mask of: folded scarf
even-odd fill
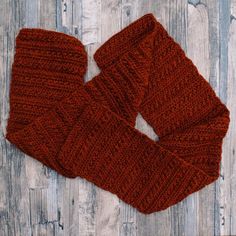
[[[221,102],[210,85],[199,73],[197,69],[178,44],[172,38],[152,14],[147,14],[134,22],[113,36],[98,49],[93,57],[102,71],[90,81],[82,86],[82,79],[87,67],[86,53],[79,40],[61,33],[37,29],[22,29],[16,39],[16,51],[13,65],[10,95],[10,112],[6,138],[24,152],[65,176],[70,177],[79,176],[88,180],[100,187],[115,194],[121,199],[144,213],[159,211],[177,203],[192,193],[215,181],[219,176],[219,172],[223,139],[226,134],[230,120],[228,108]],[[155,142],[134,128],[135,118],[139,111],[147,122],[152,126],[159,137],[159,141]]]

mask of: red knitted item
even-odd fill
[[[82,92],[78,89],[82,86],[81,78],[84,74],[87,65],[86,54],[82,45],[78,40],[70,36],[60,33],[38,29],[22,29],[16,39],[16,48],[15,59],[13,64],[10,97],[10,104],[11,108],[7,131],[7,139],[13,143],[24,152],[40,161],[61,174],[70,177],[77,177],[71,173],[66,171],[56,160],[61,147],[68,135],[77,120],[77,116],[82,112],[83,106],[79,107],[75,100],[76,97],[81,97]],[[148,82],[148,63],[146,63],[150,58],[141,56],[136,51],[134,55],[139,59],[130,66],[137,72],[133,73],[125,69],[130,62],[123,60],[115,65],[124,69],[121,74],[115,66],[110,66],[109,71],[103,72],[94,78],[84,86],[88,94],[100,104],[108,107],[125,119],[134,126],[138,108],[144,93],[144,89]],[[134,93],[128,93],[132,86],[134,89]],[[129,82],[125,81],[128,76]],[[77,64],[77,69],[73,66]]]
[[[162,210],[180,201],[190,194],[215,181],[219,175],[222,141],[227,131],[229,122],[229,111],[216,95],[208,83],[199,73],[191,61],[186,57],[184,52],[152,15],[148,14],[133,23],[107,41],[95,54],[95,58],[102,72],[92,80],[79,88],[75,88],[72,95],[66,94],[64,99],[55,103],[55,108],[49,107],[36,118],[35,116],[23,124],[24,116],[18,116],[17,106],[14,113],[10,113],[7,138],[25,152],[67,176],[80,176],[94,183],[104,189],[116,194],[123,200],[145,213]],[[160,141],[156,143],[134,128],[134,122],[137,111],[141,112],[145,119],[152,125],[159,136]],[[32,84],[18,84],[17,91],[23,94]],[[11,111],[16,103],[13,99],[16,92],[11,88]],[[35,108],[35,102],[29,103],[33,106],[28,110],[36,112]],[[15,77],[13,72],[12,86],[19,78]],[[17,68],[21,71],[16,60],[12,69]],[[28,74],[22,74],[21,78],[24,82]],[[20,57],[22,51],[18,50],[15,55]],[[20,128],[14,124],[22,124]],[[24,37],[29,37],[27,31]],[[40,108],[45,108],[43,102]],[[57,84],[55,81],[52,91]]]
[[[16,45],[14,61],[12,68],[12,77],[10,91],[10,115],[8,120],[7,133],[7,139],[13,143],[24,152],[39,160],[46,165],[69,177],[73,177],[69,173],[65,173],[65,171],[57,162],[49,160],[45,158],[50,152],[46,146],[38,140],[40,134],[35,134],[36,139],[29,140],[24,143],[28,134],[23,130],[27,127],[38,117],[44,114],[49,114],[51,109],[62,99],[69,96],[72,92],[78,89],[83,83],[83,77],[87,68],[87,55],[81,42],[75,38],[61,33],[39,29],[22,29],[16,39]],[[61,132],[55,133],[55,144],[59,148],[64,142],[64,137]],[[53,119],[50,121],[52,127],[57,124]],[[39,146],[42,146],[43,152],[39,150]],[[41,125],[44,126],[43,122]],[[51,157],[52,160],[55,158]]]

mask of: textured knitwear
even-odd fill
[[[16,44],[15,55],[12,70],[12,77],[10,89],[10,114],[7,129],[7,138],[26,153],[38,159],[46,165],[56,170],[66,176],[65,170],[51,158],[50,162],[45,158],[40,158],[45,154],[38,152],[39,146],[43,145],[42,149],[46,152],[46,156],[50,153],[44,143],[38,140],[40,137],[44,139],[39,132],[37,139],[29,140],[27,145],[22,144],[27,136],[27,132],[22,132],[22,140],[19,135],[20,141],[16,143],[17,135],[21,130],[31,124],[38,117],[46,113],[50,113],[50,110],[61,100],[69,95],[83,84],[83,78],[87,68],[87,55],[83,45],[76,38],[57,32],[40,29],[22,29],[16,38]],[[57,141],[63,143],[62,135],[55,133],[57,136]],[[50,121],[52,126],[57,124],[53,119]],[[44,125],[43,123],[37,126],[40,130],[40,125]],[[67,173],[67,177],[72,176]]]
[[[187,57],[182,49],[168,34],[152,15],[148,14],[142,17],[112,37],[95,52],[95,59],[101,70],[100,74],[84,85],[74,89],[73,93],[56,103],[54,108],[50,107],[43,113],[26,123],[21,123],[22,118],[17,116],[17,107],[15,115],[10,113],[10,123],[12,119],[23,126],[16,128],[8,129],[7,138],[28,154],[57,170],[54,166],[60,166],[64,170],[59,173],[69,176],[80,176],[113,193],[142,212],[149,213],[162,210],[180,201],[192,193],[215,181],[219,176],[219,170],[222,148],[222,141],[227,131],[229,122],[229,111],[216,95],[209,84],[199,73],[197,69]],[[160,139],[157,143],[153,141],[133,127],[138,110],[153,127]],[[27,84],[18,86],[18,91],[24,88],[28,91]],[[13,75],[12,84],[17,82]],[[14,95],[11,89],[10,99]],[[22,79],[28,75],[24,74]]]
[[[38,29],[22,29],[18,35],[16,41],[16,51],[12,71],[12,76],[10,96],[10,107],[11,107],[7,130],[7,139],[13,143],[24,152],[40,161],[49,167],[68,177],[76,177],[71,172],[67,172],[56,160],[61,147],[78,118],[84,107],[78,105],[75,99],[83,94],[79,89],[82,84],[82,78],[86,70],[87,62],[86,55],[83,45],[76,38],[60,33]],[[114,66],[109,68],[106,73],[102,72],[91,81],[85,84],[84,88],[90,96],[100,104],[108,107],[125,119],[133,126],[134,126],[138,108],[144,93],[144,87],[147,83],[149,63],[145,63],[149,59],[141,57],[136,52],[138,60],[132,63],[132,67],[137,73],[132,73],[128,70],[124,70],[121,74]],[[115,65],[125,69],[128,62],[125,60]],[[134,93],[129,92],[132,86],[134,89]],[[110,73],[114,73],[115,78],[111,77]],[[129,78],[130,83],[127,84],[126,78]]]

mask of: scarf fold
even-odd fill
[[[102,71],[90,81],[82,85],[82,79],[87,67],[87,58],[82,44],[75,38],[59,33],[36,29],[22,29],[16,39],[16,51],[13,67],[10,95],[10,112],[6,138],[23,151],[61,174],[71,178],[79,176],[92,182],[98,186],[115,194],[121,199],[144,213],[150,213],[164,209],[177,203],[192,193],[215,181],[219,175],[223,139],[228,129],[229,121],[229,110],[219,99],[210,85],[201,75],[193,63],[152,14],[147,14],[134,22],[113,36],[98,49],[93,57]],[[139,111],[146,121],[152,126],[160,138],[156,143],[134,128],[135,118]]]

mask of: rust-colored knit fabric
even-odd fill
[[[113,193],[142,212],[149,213],[162,210],[180,201],[192,193],[213,182],[218,178],[222,147],[222,141],[227,131],[229,122],[229,111],[216,95],[209,84],[200,74],[181,48],[168,34],[152,15],[148,13],[115,35],[99,48],[95,54],[95,59],[102,72],[82,87],[81,78],[86,68],[86,62],[82,45],[72,37],[47,31],[25,30],[20,32],[17,43],[10,97],[11,111],[7,131],[7,138],[23,151],[64,175],[70,177],[80,176]],[[161,140],[155,142],[134,128],[136,113],[140,111],[143,116],[153,127]],[[72,85],[67,91],[67,76]],[[42,88],[40,80],[48,86]],[[71,52],[67,55],[68,50],[63,50],[69,47]],[[23,59],[32,57],[26,61]]]
[[[35,139],[27,142],[27,146],[22,144],[27,136],[26,132],[22,131],[23,137],[17,137],[18,133],[33,122],[38,117],[46,113],[48,114],[53,107],[62,99],[69,96],[72,92],[79,88],[83,83],[83,77],[87,68],[87,55],[83,45],[76,38],[57,32],[40,29],[22,29],[16,39],[16,45],[14,61],[12,67],[12,77],[10,89],[10,114],[7,129],[7,138],[19,148],[26,153],[38,159],[46,165],[69,177],[73,177],[69,173],[65,173],[65,171],[57,162],[49,160],[45,158],[50,152],[47,146],[42,147],[47,154],[40,152],[38,155],[38,148],[45,143],[40,143]],[[63,140],[62,129],[55,134],[58,143],[63,144]],[[58,123],[54,119],[50,120],[52,128]],[[38,135],[42,138],[44,137],[39,133]],[[14,142],[13,139],[19,139]],[[59,119],[57,116],[55,119]]]

